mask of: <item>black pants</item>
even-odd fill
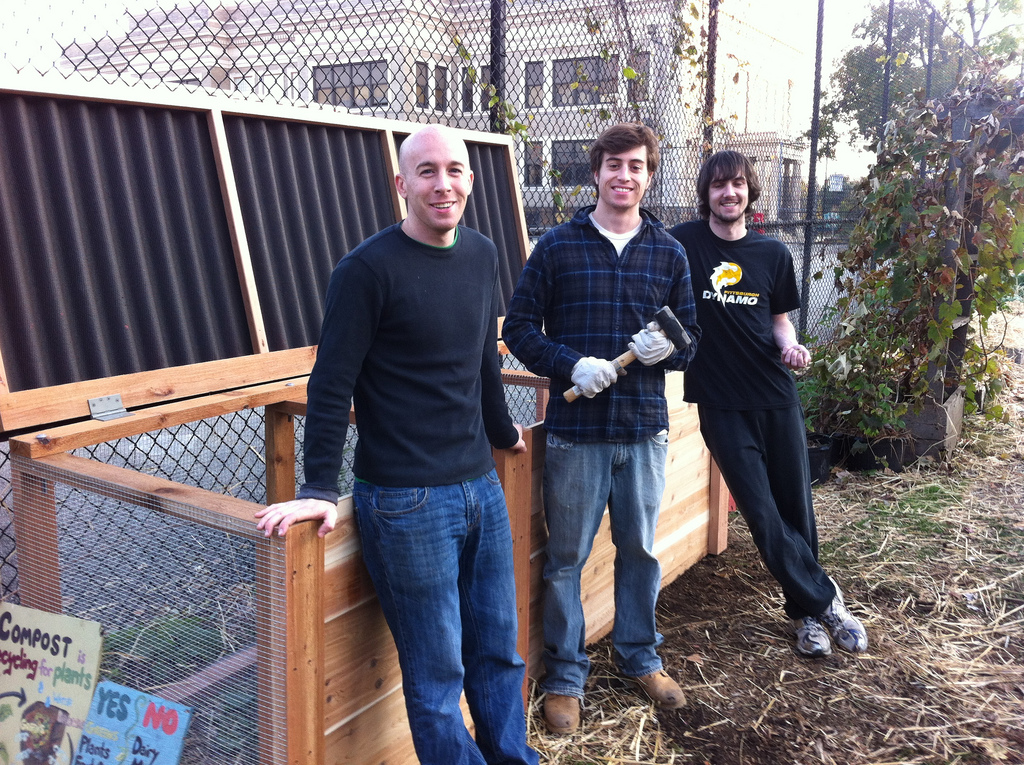
[[[698,405],[701,434],[752,534],[754,542],[766,567],[781,586],[785,597],[785,612],[792,619],[821,615],[835,597],[835,588],[818,562],[818,542],[812,499],[805,429],[801,407],[797,405],[785,409],[730,410]]]

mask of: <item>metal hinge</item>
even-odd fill
[[[127,416],[132,414],[125,409],[120,394],[113,394],[111,395],[90,399],[89,398],[88,403],[92,417],[95,419],[105,421]]]

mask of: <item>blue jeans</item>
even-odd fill
[[[504,496],[495,470],[479,478],[455,485],[411,488],[388,488],[357,481],[353,493],[364,559],[397,647],[410,726],[417,756],[423,765],[536,764],[539,756],[527,745],[522,690],[525,664],[516,652],[517,621],[511,535]],[[460,708],[460,695],[464,689],[476,728],[476,741],[467,731]]]
[[[661,567],[652,550],[664,486],[668,436],[663,434],[638,443],[574,443],[548,433],[544,479],[544,496],[548,535],[543,616],[545,676],[540,688],[547,693],[582,698],[590,664],[586,654],[586,628],[581,600],[580,578],[607,505],[610,517],[612,539],[615,546],[614,581],[615,616],[612,637],[618,668],[627,677],[639,677],[663,668],[656,650],[663,640],[655,626],[655,608],[660,587]]]

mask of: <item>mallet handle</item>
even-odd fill
[[[611,362],[618,373],[626,366],[636,360],[636,356],[630,349],[615,358]],[[581,396],[583,392],[576,385],[562,393],[566,401],[571,403]]]

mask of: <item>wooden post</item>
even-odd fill
[[[549,398],[549,387],[538,387],[535,389],[536,401],[536,411],[535,415],[537,423],[545,421],[546,416],[546,410]]]
[[[710,466],[709,497],[708,554],[716,555],[720,554],[726,549],[728,541],[728,519],[730,494],[717,464],[712,457]]]
[[[58,528],[55,496],[52,482],[21,470],[17,467],[18,458],[12,458],[11,481],[14,532],[18,557],[18,592],[21,605],[58,614],[62,613],[60,565],[58,550]]]
[[[276,405],[267,405],[265,409],[265,451],[266,473],[266,492],[268,505],[295,499],[295,484],[296,476],[294,423],[292,414]]]
[[[517,650],[527,664],[522,691],[525,704],[528,698],[530,614],[530,558],[531,536],[530,529],[532,510],[532,450],[534,431],[530,429],[523,432],[528,451],[522,454],[514,454],[506,450],[494,450],[498,475],[504,489],[512,533],[518,624]]]
[[[285,536],[286,582],[286,626],[285,637],[287,662],[286,691],[288,758],[289,765],[318,765],[325,762],[324,609],[324,539],[316,534],[320,525],[314,521],[294,525]]]
[[[259,693],[260,764],[265,765],[322,765],[325,760],[324,617],[323,598],[324,540],[317,536],[318,523],[306,522],[294,525],[283,538],[276,536],[257,544],[257,581],[264,596],[257,599],[257,665]]]
[[[304,522],[294,525],[281,540],[273,540],[263,547],[262,566],[273,582],[272,562],[282,560],[268,549],[276,542],[283,545],[283,614],[264,610],[260,619],[266,628],[260,631],[258,642],[261,655],[272,655],[271,637],[277,629],[283,632],[286,674],[281,688],[280,677],[260,679],[279,692],[285,702],[284,717],[269,723],[267,737],[277,739],[261,745],[264,762],[281,762],[282,740],[287,742],[287,762],[291,765],[320,765],[325,759],[324,619],[324,540],[317,535],[318,522]],[[266,490],[268,504],[295,499],[295,444],[293,411],[296,405],[287,402],[265,407]],[[260,719],[266,721],[274,712],[268,706]]]
[[[243,302],[245,308],[254,353],[259,354],[269,353],[269,348],[242,212],[222,113],[221,109],[211,109],[207,114],[207,120],[232,244]]]

